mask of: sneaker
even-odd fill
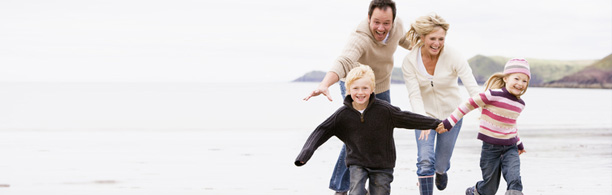
[[[438,190],[442,191],[443,190],[446,188],[448,180],[448,177],[446,173],[440,174],[436,172],[435,175],[435,184]]]
[[[465,192],[466,194],[467,195],[474,195],[474,192],[475,190],[473,186],[472,187],[468,187]]]
[[[347,192],[335,192],[335,195],[347,195]]]

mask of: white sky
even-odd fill
[[[148,0],[2,0],[0,6],[0,82],[29,81],[42,81],[183,82],[283,82],[292,80],[311,70],[328,70],[333,60],[339,55],[350,33],[362,19],[366,18],[369,0],[300,0],[296,1],[276,0],[248,1]],[[477,54],[513,57],[518,56],[531,58],[573,60],[578,59],[600,59],[612,53],[612,4],[611,0],[573,1],[538,0],[492,1],[483,0],[471,1],[438,0],[434,1],[397,1],[398,15],[406,26],[419,16],[435,11],[451,24],[446,43],[461,50],[467,59]],[[401,60],[407,52],[402,48],[397,48],[395,66],[401,66]]]

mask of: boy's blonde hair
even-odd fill
[[[375,76],[373,71],[370,66],[365,65],[361,65],[359,66],[354,68],[350,70],[350,71],[347,75],[345,83],[345,86],[347,90],[347,92],[350,92],[350,87],[354,81],[368,76],[372,90],[373,92],[375,88]]]

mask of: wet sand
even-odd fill
[[[282,130],[231,130],[103,131],[4,131],[0,133],[0,153],[5,157],[0,162],[0,194],[24,195],[29,194],[87,194],[91,195],[102,194],[124,195],[131,194],[213,194],[217,195],[248,194],[334,194],[327,187],[330,174],[342,143],[334,137],[316,151],[310,162],[302,167],[293,166],[293,161],[311,130],[302,128]],[[521,134],[528,153],[521,155],[521,174],[525,194],[575,194],[587,192],[591,194],[612,194],[612,129],[573,129],[539,130],[522,129]],[[479,165],[480,141],[476,139],[476,131],[462,130],[454,152],[447,190],[437,191],[433,194],[462,194],[466,187],[472,185],[481,178]],[[398,129],[395,134],[398,156],[392,187],[392,194],[418,194],[416,174],[416,148],[413,131]],[[503,179],[497,194],[505,194],[505,184]]]

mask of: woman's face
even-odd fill
[[[425,54],[435,56],[439,55],[444,46],[444,42],[446,34],[446,32],[443,28],[439,27],[434,27],[434,30],[425,36],[423,40],[424,44],[420,51],[423,53],[427,53]]]

